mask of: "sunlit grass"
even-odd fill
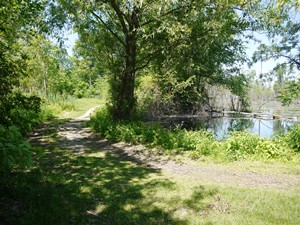
[[[239,170],[240,171],[248,171],[256,173],[263,173],[277,175],[289,174],[290,175],[300,175],[300,166],[298,161],[294,162],[286,161],[288,162],[268,161],[248,161],[244,160],[244,161],[223,162],[218,162],[218,163],[208,160],[203,161],[199,160],[191,160],[187,157],[185,156],[179,157],[181,156],[176,156],[174,159],[177,161],[186,163],[187,164],[193,166],[202,166],[206,167],[208,166],[212,168],[218,169],[219,168],[225,169],[229,171]]]
[[[74,103],[75,107],[75,110],[61,112],[59,115],[59,118],[63,119],[64,118],[69,118],[74,119],[80,116],[81,116],[90,109],[96,106],[103,106],[105,105],[105,101],[97,99],[83,98],[81,99],[76,99]]]
[[[199,224],[262,224],[284,224],[295,225],[300,224],[300,188],[279,189],[252,187],[238,187],[233,184],[220,184],[192,178],[155,169],[137,159],[125,155],[122,151],[105,140],[85,146],[79,152],[70,142],[68,147],[59,139],[56,127],[67,121],[57,119],[48,123],[44,131],[43,138],[33,144],[38,146],[42,145],[45,150],[44,155],[34,155],[35,162],[34,167],[26,171],[15,171],[0,178],[0,224],[26,224],[30,225],[75,224],[121,224],[144,224],[184,224],[188,225]],[[214,163],[210,161],[194,161],[178,155],[172,157],[182,161],[188,160],[190,166],[201,166],[206,165],[216,169],[220,166],[224,170],[234,170],[258,172],[270,174],[299,174],[299,164],[295,162],[270,162],[244,161]],[[101,103],[97,100],[82,100],[77,101],[81,109],[65,117],[75,118],[82,115],[87,110]]]
[[[105,105],[105,101],[99,99],[89,98],[83,98],[79,99],[72,97],[65,99],[64,98],[60,98],[54,99],[50,101],[45,101],[42,106],[42,110],[46,117],[51,117],[50,115],[54,116],[61,119],[74,119],[82,115],[88,110],[96,106],[98,106]],[[46,115],[49,114],[49,116]]]
[[[109,143],[102,143],[99,147],[93,146],[86,146],[82,154],[74,154],[77,152],[71,147],[61,147],[59,142],[51,144],[47,147],[44,155],[35,157],[37,166],[29,171],[16,171],[9,175],[1,178],[1,201],[0,219],[7,224],[121,224],[235,224],[299,224],[300,202],[300,189],[279,190],[268,188],[245,188],[208,183],[183,176],[160,171],[135,160],[124,156],[120,150],[109,147]]]

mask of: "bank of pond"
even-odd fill
[[[123,141],[134,144],[144,144],[151,148],[156,149],[163,153],[178,154],[187,154],[191,157],[197,159],[202,158],[223,161],[241,160],[245,159],[250,160],[285,160],[300,161],[300,125],[292,121],[276,120],[267,120],[255,118],[230,118],[226,117],[212,118],[204,120],[198,117],[193,116],[179,117],[170,117],[160,118],[160,120],[147,122],[141,121],[113,121],[106,109],[101,109],[92,117],[89,124],[98,134],[107,139],[114,141]]]
[[[189,130],[199,130],[204,129],[210,132],[214,135],[217,140],[223,140],[227,138],[232,132],[239,131],[246,131],[253,134],[256,134],[262,138],[266,138],[270,139],[282,135],[286,133],[296,125],[300,123],[291,120],[277,119],[251,118],[243,117],[229,117],[225,116],[221,117],[213,117],[203,118],[195,116],[186,116],[182,117],[174,116],[169,117],[160,118],[159,123],[168,129],[178,127]]]

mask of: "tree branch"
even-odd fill
[[[161,15],[160,18],[162,18],[174,12],[178,11],[182,9],[190,6],[194,1],[192,1],[191,4],[185,5],[186,6],[181,6],[177,8],[175,8]],[[142,27],[151,23],[155,21],[156,20],[151,20],[147,21],[141,24],[140,27]]]
[[[125,22],[124,18],[125,18],[124,14],[122,13],[118,5],[115,0],[111,0],[109,1],[112,7],[116,13],[119,19],[119,21],[122,27],[122,29],[125,35],[129,34],[128,33],[128,29]]]
[[[290,56],[285,55],[281,54],[278,54],[279,57],[283,57],[288,59],[292,64],[296,64],[298,68],[299,66],[300,68],[300,61],[298,61]]]
[[[105,27],[115,38],[117,38],[118,41],[121,42],[122,45],[125,46],[126,46],[125,42],[108,26],[99,15],[98,16],[95,12],[91,12]]]
[[[151,61],[152,59],[150,56],[149,58],[145,64],[135,68],[135,72],[139,70],[141,70],[147,67]]]

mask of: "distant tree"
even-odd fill
[[[300,81],[288,81],[287,83],[286,81],[286,86],[282,89],[278,97],[284,105],[290,105],[294,99],[299,98],[300,96]]]
[[[61,50],[56,46],[49,41],[44,35],[37,34],[33,37],[28,37],[22,44],[23,51],[28,55],[26,60],[28,77],[27,82],[28,89],[32,92],[38,93],[38,92],[46,97],[50,91],[51,93],[51,87],[54,80],[59,79],[59,73],[60,65],[58,55]]]

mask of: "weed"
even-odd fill
[[[288,133],[286,137],[280,137],[270,140],[258,136],[244,131],[237,131],[230,134],[226,140],[222,141],[216,140],[212,133],[204,130],[192,131],[176,128],[172,130],[165,129],[159,124],[149,124],[139,121],[114,121],[109,114],[107,110],[104,108],[100,110],[91,118],[90,125],[95,131],[103,137],[113,141],[123,141],[134,144],[138,143],[145,144],[149,146],[168,150],[172,150],[177,153],[181,153],[188,151],[193,159],[204,157],[209,157],[214,160],[221,161],[252,160],[274,160],[285,161],[293,159],[295,154],[290,148],[297,149],[300,142],[297,141],[300,133],[296,128]]]
[[[297,152],[300,152],[300,125],[295,125],[286,135],[286,140],[288,144],[291,148]]]

